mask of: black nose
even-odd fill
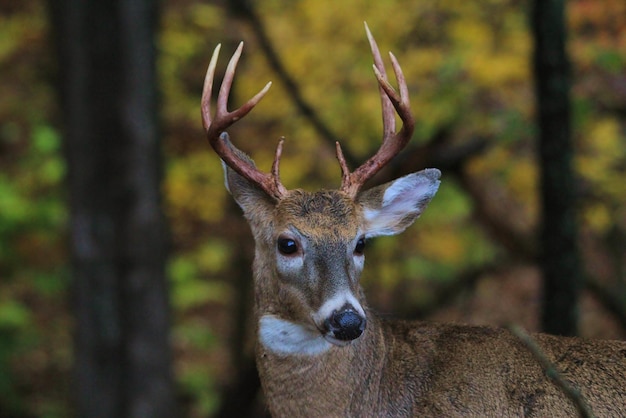
[[[348,341],[356,339],[363,333],[367,321],[357,313],[352,306],[346,306],[338,311],[334,311],[330,318],[326,319],[325,324],[328,330],[332,332],[335,338],[344,341]]]

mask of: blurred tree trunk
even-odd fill
[[[569,95],[570,85],[570,67],[565,47],[566,41],[565,0],[534,0],[532,14],[532,26],[535,44],[534,55],[534,70],[537,106],[537,114],[539,141],[538,150],[541,175],[540,185],[542,222],[540,235],[541,247],[541,265],[544,282],[544,306],[542,316],[542,327],[545,332],[562,335],[575,335],[577,331],[579,297],[582,279],[577,244],[577,229],[575,187],[572,166],[573,148],[571,136],[570,103]]]
[[[148,0],[50,0],[48,4],[59,56],[60,92],[64,121],[70,207],[70,240],[73,274],[73,308],[76,319],[74,358],[77,417],[175,417],[171,356],[168,340],[169,318],[165,272],[166,244],[167,237],[160,196],[161,160],[157,116],[154,34],[157,22],[157,2]]]

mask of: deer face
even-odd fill
[[[299,320],[304,322],[311,321],[313,326],[332,344],[343,345],[361,335],[366,325],[365,313],[359,298],[359,279],[364,263],[364,249],[365,239],[362,222],[362,208],[343,193],[336,191],[323,191],[312,193],[295,190],[276,205],[274,234],[276,278],[280,286],[286,288],[285,294],[292,294],[302,309]]]
[[[225,165],[228,189],[242,208],[254,234],[257,248],[255,264],[257,301],[260,305],[259,339],[263,345],[273,351],[285,354],[317,354],[335,346],[343,346],[360,337],[366,328],[367,318],[364,299],[359,280],[364,264],[364,250],[365,240],[372,237],[399,233],[414,222],[434,195],[439,185],[439,171],[434,169],[424,170],[363,192],[354,199],[342,191],[329,191],[307,192],[300,190],[289,191],[277,201]]]

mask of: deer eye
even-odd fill
[[[298,246],[295,240],[294,240],[290,238],[279,238],[277,242],[277,247],[280,253],[284,254],[285,255],[290,255],[296,253],[298,250]]]
[[[360,238],[357,242],[357,243],[354,250],[355,254],[361,255],[364,253],[365,245],[365,238]]]

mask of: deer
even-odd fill
[[[216,46],[206,73],[201,102],[202,121],[209,143],[222,161],[226,187],[242,210],[256,242],[253,265],[254,311],[256,343],[255,358],[269,412],[275,417],[501,417],[571,417],[581,412],[575,399],[567,395],[528,347],[507,328],[391,319],[379,316],[368,306],[359,279],[364,267],[365,241],[378,236],[399,234],[413,224],[436,194],[440,183],[440,170],[428,168],[362,191],[363,185],[405,147],[413,133],[415,122],[410,107],[407,83],[396,57],[388,53],[399,89],[390,85],[378,46],[366,24],[366,32],[374,62],[373,67],[382,103],[383,141],[377,152],[353,172],[349,170],[340,145],[336,142],[336,154],[342,172],[340,189],[311,191],[284,188],[278,168],[284,143],[280,139],[270,171],[260,171],[249,156],[232,144],[226,129],[249,113],[268,92],[271,82],[235,111],[228,111],[227,104],[243,43],[238,46],[225,71],[213,114],[211,107],[213,83],[220,46]],[[593,340],[537,334],[531,335],[544,357],[598,417],[626,416],[626,342]],[[396,131],[396,113],[403,125]]]

